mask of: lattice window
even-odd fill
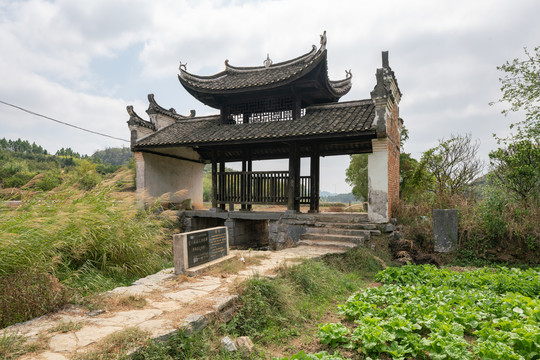
[[[294,99],[290,98],[268,98],[266,99],[260,99],[247,103],[230,105],[228,110],[230,114],[231,123],[240,124],[249,122],[250,123],[293,120]],[[305,111],[302,108],[302,116]]]

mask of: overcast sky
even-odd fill
[[[506,118],[500,114],[501,106],[488,106],[500,97],[497,66],[508,60],[523,56],[523,47],[540,46],[540,0],[448,1],[352,1],[276,0],[272,1],[90,0],[14,1],[0,0],[0,99],[59,120],[124,139],[129,139],[127,105],[133,105],[139,115],[146,119],[147,93],[154,93],[157,102],[165,108],[174,107],[178,113],[187,115],[192,108],[200,115],[217,113],[193,99],[182,87],[177,78],[179,62],[186,63],[189,72],[207,76],[223,70],[225,58],[237,66],[261,66],[268,52],[274,63],[284,61],[308,52],[313,44],[319,45],[319,35],[326,29],[330,79],[344,79],[346,70],[351,69],[353,74],[353,88],[341,101],[367,99],[375,84],[375,71],[381,64],[381,51],[387,50],[403,96],[399,111],[411,135],[404,149],[418,159],[424,151],[453,134],[470,134],[481,141],[481,155],[486,161],[488,152],[497,146],[491,134],[506,135],[510,123],[521,119],[519,114]],[[86,155],[107,147],[128,146],[129,143],[85,133],[0,104],[0,138],[16,139],[20,138],[35,142],[53,152],[64,146]],[[321,161],[321,191],[346,192],[350,189],[343,180],[349,157],[327,157]],[[271,165],[286,171],[286,164]]]

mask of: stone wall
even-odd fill
[[[191,211],[183,211],[180,216],[181,221],[184,226],[184,231],[191,231],[223,225],[228,227],[230,245],[242,249],[267,247],[272,250],[278,250],[294,246],[300,239],[301,235],[306,233],[309,227],[314,227],[318,221],[330,221],[356,223],[368,221],[366,214],[347,214],[305,213],[287,212],[283,213],[231,212]]]

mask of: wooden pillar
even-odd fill
[[[212,182],[212,191],[211,195],[212,207],[213,209],[217,209],[217,201],[218,187],[217,178],[218,180],[217,173],[218,169],[217,166],[216,151],[212,149],[212,172],[211,176]]]
[[[220,180],[219,188],[221,200],[224,201],[225,199],[226,193],[225,174],[225,161],[221,158],[220,161],[219,172],[221,173]],[[226,205],[223,201],[220,205],[220,209],[224,211],[226,209]]]
[[[300,210],[300,203],[299,199],[300,193],[300,159],[299,146],[297,142],[295,142],[290,144],[289,167],[288,195],[287,210],[299,212]]]
[[[315,213],[319,211],[319,202],[320,180],[320,163],[319,148],[318,144],[314,144],[312,147],[311,159],[310,164],[310,210],[308,211]]]
[[[248,201],[248,180],[246,172],[247,172],[247,150],[245,149],[243,150],[242,163],[242,171],[240,183],[241,195],[241,201],[243,202],[241,205],[241,210],[247,210],[247,204],[244,202]],[[247,114],[244,114],[244,122],[245,120]]]
[[[252,175],[251,177],[252,167],[251,151],[249,148],[247,151],[247,170],[249,174],[247,178],[247,195],[249,200],[251,201],[252,193]],[[247,210],[251,211],[252,209],[252,205],[251,203],[247,205]]]

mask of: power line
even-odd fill
[[[130,141],[120,138],[105,134],[91,130],[90,130],[74,125],[49,117],[32,111],[26,109],[12,104],[4,101],[0,100],[0,103],[12,107],[30,114],[50,120],[55,122],[87,132],[97,135],[98,135],[126,142],[130,142]]]

